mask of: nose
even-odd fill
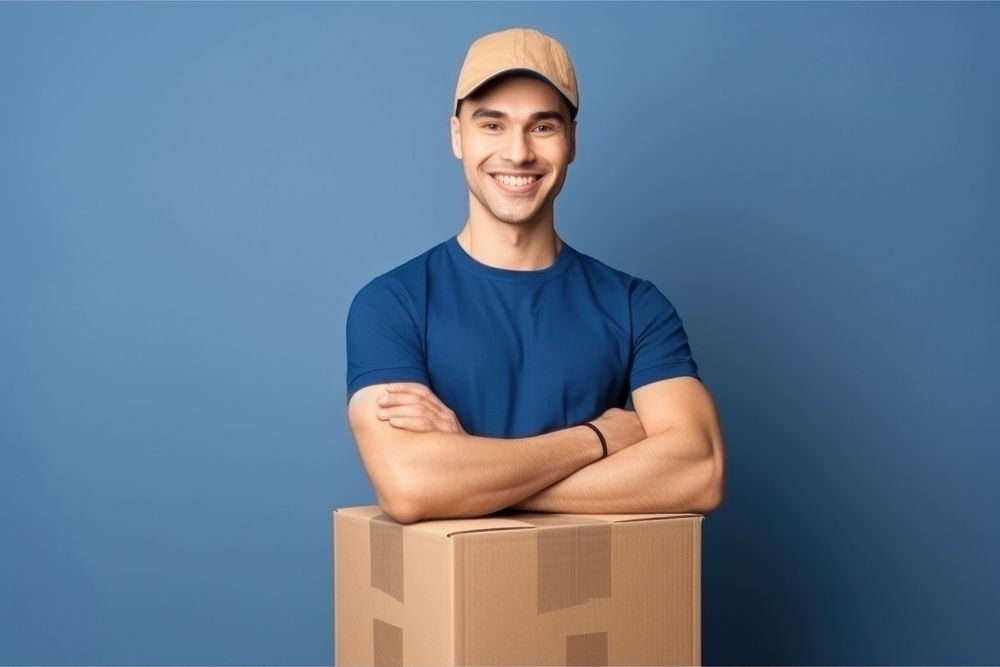
[[[507,140],[501,152],[501,158],[510,162],[518,164],[529,163],[534,160],[534,155],[530,145],[530,141],[520,132],[510,132]]]

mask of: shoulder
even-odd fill
[[[417,304],[423,301],[429,274],[440,259],[444,249],[441,243],[410,259],[372,278],[357,291],[352,301],[352,305],[357,304],[392,301],[415,312]]]
[[[674,306],[667,296],[650,280],[638,278],[633,278],[629,285],[630,298],[633,309],[646,308],[666,308],[673,311]]]
[[[600,296],[605,308],[612,308],[607,304],[620,304],[613,310],[631,332],[634,339],[642,339],[652,330],[676,330],[682,326],[679,314],[672,300],[650,279],[630,273],[577,250],[578,258],[587,275],[587,280],[593,291]]]
[[[654,301],[667,300],[663,294],[652,281],[625,271],[585,253],[574,249],[577,255],[577,262],[592,282],[598,281],[618,289],[627,294],[632,304]]]
[[[598,282],[624,290],[628,289],[631,282],[637,279],[634,276],[610,264],[591,255],[574,248],[576,256],[576,265],[588,278],[592,282]]]

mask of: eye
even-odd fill
[[[537,126],[536,125],[536,129],[541,128],[548,128],[550,131],[554,129],[551,125],[543,125],[545,124]]]
[[[494,123],[486,123],[481,126],[487,129],[494,128],[494,127],[498,128],[500,124]]]

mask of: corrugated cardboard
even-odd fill
[[[340,508],[334,511],[335,658],[337,665],[700,665],[701,514],[666,514],[573,515],[506,511],[480,518],[425,521],[407,525],[397,523],[377,506]]]

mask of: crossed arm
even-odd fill
[[[714,401],[699,379],[685,376],[654,382],[638,388],[632,394],[635,418],[640,420],[647,435],[641,440],[613,455],[584,467],[558,482],[517,503],[516,508],[532,511],[575,513],[706,512],[716,509],[722,502],[725,482],[723,439]]]
[[[724,483],[723,440],[713,400],[699,380],[687,376],[651,383],[633,391],[634,412],[612,408],[593,421],[608,440],[609,456],[602,459],[598,438],[589,427],[576,426],[529,438],[490,438],[467,435],[453,412],[424,385],[413,382],[366,386],[355,393],[348,406],[348,416],[365,466],[382,507],[402,524],[432,518],[481,516],[508,507],[533,511],[576,513],[705,512],[715,509],[722,502]]]

